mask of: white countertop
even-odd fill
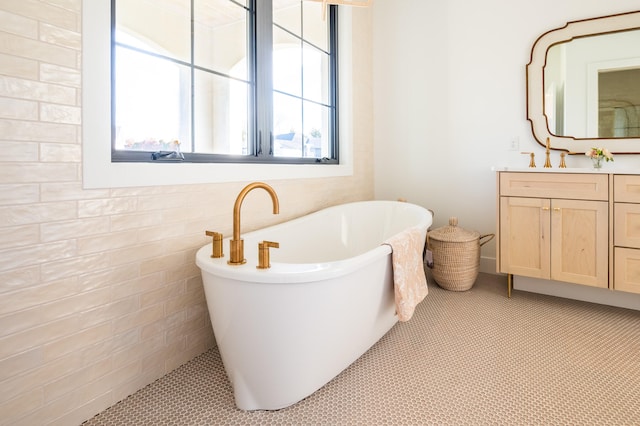
[[[601,169],[597,170],[592,168],[560,168],[556,167],[550,168],[539,167],[531,168],[526,167],[500,166],[494,166],[490,169],[495,172],[521,172],[544,173],[587,173],[610,174],[631,174],[636,175],[640,174],[640,169],[624,167],[618,167],[611,165],[604,165]]]

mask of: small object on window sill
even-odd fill
[[[151,158],[155,161],[184,161],[184,156],[181,152],[177,151],[159,151],[152,153]]]

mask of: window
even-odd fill
[[[154,157],[160,160],[181,160],[194,162],[338,164],[337,57],[337,7],[331,6],[325,22],[322,12],[322,3],[298,0],[112,0],[112,43],[112,117],[111,162],[148,162]]]

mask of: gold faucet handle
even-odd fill
[[[255,267],[258,269],[266,269],[270,268],[270,257],[269,248],[279,248],[279,242],[263,241],[258,244],[258,265]]]
[[[211,258],[220,258],[224,257],[223,250],[223,234],[221,233],[210,231],[205,231],[206,235],[213,237],[212,244],[212,253]]]

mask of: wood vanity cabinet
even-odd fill
[[[608,287],[609,275],[609,175],[597,173],[498,172],[499,195],[498,218],[498,244],[497,259],[499,272],[516,275],[561,281],[597,287]],[[640,245],[635,260],[640,260]],[[636,272],[640,285],[640,267]],[[638,238],[640,243],[640,227],[638,227]],[[640,226],[640,209],[637,219]]]
[[[614,192],[613,196],[614,206],[614,289],[634,293],[640,293],[640,175],[614,175]]]

